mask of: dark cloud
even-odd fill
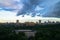
[[[60,2],[58,2],[55,6],[53,12],[51,13],[55,14],[56,17],[60,17]]]
[[[18,10],[18,12],[17,12],[17,16],[22,15],[24,17],[24,15],[31,15],[32,17],[35,17],[35,16],[42,16],[42,17],[60,17],[60,0],[22,0],[18,2],[18,1],[15,1],[15,0],[14,1],[11,1],[11,3],[9,3],[9,5],[6,4],[4,4],[4,2],[2,2],[2,4],[0,3],[0,8],[2,8],[2,9],[0,9],[0,10],[13,11],[15,10],[15,11]],[[44,9],[43,10],[40,9],[40,10],[35,10],[37,6]],[[10,0],[9,0],[10,1]],[[5,2],[6,3],[6,2]],[[14,5],[14,6],[13,5]],[[39,8],[38,9],[39,9]]]
[[[17,16],[22,14],[23,15],[28,13],[33,13],[32,15],[32,16],[36,16],[34,15],[37,14],[32,12],[34,12],[36,7],[37,6],[43,1],[41,0],[27,0],[29,1],[26,0],[22,3],[24,4],[23,9],[22,9],[18,12]]]
[[[56,17],[60,18],[60,1],[58,2],[51,8],[49,9],[51,10],[46,13],[44,14],[47,14],[42,16],[47,17]],[[53,9],[53,10],[52,11],[52,9]]]
[[[17,16],[22,15],[26,15],[28,12],[28,14],[32,13],[31,17],[32,16],[33,17],[37,15],[37,16],[48,17],[60,17],[60,4],[59,0],[23,0],[23,3],[24,5],[22,9],[18,11],[18,12]],[[38,6],[45,8],[44,9],[44,10],[35,11],[35,8]],[[36,14],[41,13],[38,15]]]
[[[4,8],[0,9],[1,10],[9,11],[13,11],[17,9],[12,9],[10,8],[6,9],[8,8]]]

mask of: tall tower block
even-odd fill
[[[19,20],[16,20],[16,23],[19,23]]]
[[[39,24],[41,24],[41,20],[39,20]]]
[[[16,26],[17,26],[21,25],[19,24],[19,20],[16,20]]]

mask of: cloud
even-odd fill
[[[19,11],[17,15],[17,16],[22,15],[27,15],[28,12],[28,14],[32,13],[31,17],[32,15],[33,17],[37,15],[37,16],[48,17],[59,17],[55,15],[58,15],[56,13],[52,13],[54,10],[55,7],[56,9],[55,5],[56,4],[60,1],[60,0],[23,0],[23,2],[22,2],[24,5],[22,9],[20,10]],[[36,14],[41,13],[38,15]],[[38,10],[37,8],[38,6]],[[60,5],[60,4],[59,3],[59,5]],[[43,8],[43,9],[42,10],[42,8]],[[35,12],[35,10],[36,10],[36,11]],[[58,10],[56,10],[56,11],[57,11]],[[59,13],[58,12],[58,14],[59,14]]]
[[[2,10],[11,11],[18,10],[22,8],[23,6],[23,4],[21,4],[20,0],[0,0],[0,8],[2,8]]]
[[[37,16],[48,17],[60,17],[60,5],[59,7],[60,3],[60,0],[0,0],[0,10],[13,11],[17,11],[17,16],[18,16],[22,15],[24,18],[24,15],[31,15],[33,17]]]
[[[9,20],[14,19],[12,20],[16,19],[16,15],[15,17],[16,13],[15,12],[5,11],[6,10],[1,10],[0,13],[0,19]]]
[[[48,12],[47,12],[42,16],[47,17],[56,17],[60,18],[60,1],[58,1],[55,5],[51,6]]]
[[[38,6],[39,2],[40,1],[41,3],[42,0],[23,0],[22,2],[24,5],[22,9],[20,10],[19,11],[17,15],[17,16],[22,14],[23,15],[27,14],[28,13],[32,13],[32,15],[36,15],[34,14],[36,6]]]

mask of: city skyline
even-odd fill
[[[44,22],[47,21],[45,22],[51,21],[51,22],[55,21],[53,22],[59,21],[60,23],[60,18],[54,18],[42,17],[36,17],[30,18],[32,17],[28,18],[26,17],[22,17],[18,19],[3,19],[1,20],[0,18],[0,23],[4,23],[8,22],[9,23],[13,22],[16,23],[16,20],[19,20],[20,23],[29,22],[35,22],[35,23],[39,21],[40,19],[43,23]]]

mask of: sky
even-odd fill
[[[51,19],[55,21],[57,20],[60,21],[60,0],[0,0],[0,22],[15,22],[17,19],[21,21],[19,22],[30,21],[34,21],[34,22],[38,20],[43,20],[43,19],[47,20],[47,19],[51,20]]]

